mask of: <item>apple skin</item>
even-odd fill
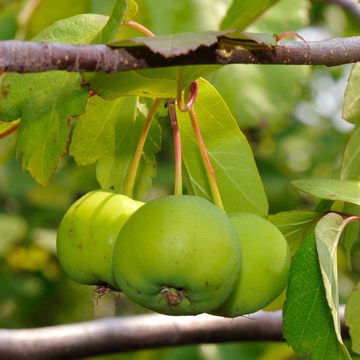
[[[65,273],[72,279],[82,284],[101,285],[107,284],[114,289],[119,289],[112,275],[112,252],[114,243],[120,230],[129,217],[144,203],[130,199],[129,197],[109,191],[101,190],[96,190],[88,193],[79,199],[68,209],[61,222],[58,230],[57,239],[57,254],[61,265]]]
[[[241,247],[235,231],[229,218],[218,208],[207,200],[193,196],[177,196],[173,195],[151,201],[142,207],[129,219],[120,232],[115,244],[113,254],[113,272],[117,283],[125,294],[135,302],[147,308],[160,313],[175,315],[189,315],[207,312],[218,307],[223,303],[230,293],[238,276],[241,264]]]
[[[211,313],[226,317],[234,317],[255,312],[263,308],[280,295],[286,285],[290,268],[291,260],[291,254],[286,240],[280,231],[271,223],[267,220],[257,215],[249,213],[236,213],[231,216],[231,220],[237,232],[241,244],[242,252],[242,266],[240,274],[233,291],[224,303],[215,311]]]

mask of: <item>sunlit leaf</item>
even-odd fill
[[[308,179],[304,180],[297,180],[292,182],[293,185],[300,190],[313,196],[323,199],[334,200],[338,200],[355,204],[360,206],[360,181],[352,180],[321,179]]]
[[[115,149],[104,154],[99,160],[97,164],[97,178],[100,184],[104,188],[109,188],[113,187],[117,192],[123,193],[129,170],[139,138],[144,123],[147,115],[147,111],[139,101],[137,97],[128,97],[123,105],[119,114],[119,120],[116,125],[115,136]],[[155,154],[160,150],[161,134],[160,128],[155,118],[151,126],[144,150],[136,180],[133,197],[137,199],[143,200],[151,185],[151,178],[155,175],[156,167]]]
[[[343,117],[348,121],[354,123],[358,123],[360,120],[360,64],[354,64],[349,78],[347,87],[345,93],[344,103],[343,108]]]
[[[360,125],[357,125],[353,130],[351,134],[345,150],[342,166],[341,177],[344,180],[360,180]],[[349,266],[351,264],[351,256],[352,250],[356,242],[360,240],[360,222],[351,222],[346,228],[343,235],[343,242],[346,252],[348,259]],[[360,216],[360,208],[358,205],[350,204],[344,204],[343,212],[347,213]]]
[[[207,81],[202,79],[199,83],[199,94],[195,106],[197,117],[207,150],[214,169],[222,199],[226,212],[231,213],[243,211],[256,213],[263,216],[267,215],[268,205],[262,182],[258,173],[250,145],[240,130],[235,120],[219,94]],[[187,114],[182,113],[178,115],[183,149],[184,167],[188,180],[188,190],[192,193],[207,198],[211,200],[211,194],[198,147],[190,121]]]
[[[359,282],[353,290],[347,302],[345,310],[345,322],[347,327],[349,327],[350,336],[352,341],[352,350],[360,355],[360,284]]]
[[[249,25],[255,20],[264,12],[276,3],[279,0],[233,0],[232,4],[227,13],[221,24],[221,29],[235,28],[241,30],[245,29]]]
[[[333,319],[336,335],[340,343],[342,343],[340,324],[339,305],[338,277],[337,264],[337,248],[340,237],[344,227],[344,223],[343,219],[340,215],[333,213],[329,213],[322,218],[318,223],[315,229],[316,240],[316,244],[320,267],[327,300]]]
[[[103,155],[114,150],[116,141],[115,127],[118,122],[122,120],[120,118],[124,112],[123,106],[128,106],[128,99],[123,97],[110,101],[101,99],[97,96],[94,96],[89,99],[86,110],[86,113],[79,117],[77,121],[77,125],[74,131],[71,142],[70,153],[79,165],[86,165],[94,163]]]

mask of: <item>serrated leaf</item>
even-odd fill
[[[140,135],[142,129],[147,115],[143,104],[140,104],[137,97],[127,97],[119,115],[119,120],[116,125],[116,133],[115,131],[116,142],[115,149],[103,155],[98,161],[96,170],[99,183],[104,188],[109,188],[114,187],[117,192],[123,192],[128,173]],[[151,125],[136,179],[135,187],[133,195],[135,199],[143,200],[151,185],[151,179],[154,175],[156,170],[155,154],[160,150],[161,134],[160,127],[154,118]]]
[[[76,127],[71,140],[70,153],[79,165],[88,165],[95,162],[106,153],[114,150],[116,141],[115,127],[120,117],[124,112],[123,108],[128,102],[126,98],[118,98],[112,101],[104,100],[97,96],[94,96],[89,99],[85,113],[78,118]]]
[[[323,280],[327,300],[333,319],[335,331],[339,342],[343,343],[341,336],[339,309],[338,275],[337,266],[337,248],[342,231],[344,227],[344,223],[343,219],[340,215],[333,213],[329,213],[322,218],[315,227],[316,244],[320,268]]]
[[[204,79],[199,80],[199,94],[195,104],[195,108],[199,124],[212,165],[214,169],[225,210],[229,213],[240,212],[252,212],[263,216],[267,215],[268,205],[262,182],[258,173],[251,148],[245,137],[240,130],[235,120],[218,92]],[[188,188],[190,193],[211,199],[211,194],[198,147],[190,121],[187,114],[179,113],[179,123],[183,152],[184,167],[188,178]]]
[[[293,254],[294,253],[305,236],[314,223],[321,215],[320,213],[314,211],[304,210],[294,210],[292,211],[287,211],[268,216],[268,220],[271,222],[280,230],[287,240]]]
[[[352,292],[347,302],[345,310],[345,324],[349,329],[350,335],[352,342],[352,350],[360,355],[360,283],[358,283]]]
[[[129,4],[128,6],[129,0],[116,0],[112,13],[104,27],[101,30],[95,37],[91,43],[107,43],[111,41],[115,37],[122,22],[128,11]]]
[[[268,9],[275,4],[279,0],[233,0],[232,4],[228,10],[226,15],[221,24],[221,29],[235,28],[239,30],[243,30],[244,29],[258,18],[262,14]]]
[[[351,73],[349,77],[348,84],[345,93],[343,109],[343,118],[352,123],[358,123],[360,120],[360,62],[353,65]]]
[[[346,180],[360,180],[360,125],[357,125],[352,131],[344,153],[341,175],[341,179]],[[360,240],[360,222],[353,222],[348,225],[345,230],[343,236],[343,242],[346,252],[349,266],[351,266],[351,253],[354,246],[356,242]],[[343,212],[347,213],[360,216],[360,208],[358,205],[348,204],[344,204]]]
[[[334,326],[332,316],[327,301],[317,254],[315,231],[310,232],[301,244],[292,262],[288,284],[287,295],[287,299],[284,306],[284,320],[283,325],[284,331],[284,335],[289,345],[293,348],[297,355],[311,355],[311,360],[350,360],[351,358],[343,344],[339,343]]]
[[[60,157],[64,154],[68,136],[68,117],[82,114],[88,97],[88,89],[82,87],[82,79],[79,74],[56,71],[36,74],[7,74],[2,81],[0,92],[0,116],[2,120],[10,121],[21,118],[21,125],[19,131],[17,147],[17,153],[22,156],[22,165],[24,169],[28,169],[36,181],[45,185],[53,175],[57,168]],[[84,44],[90,42],[106,21],[106,17],[95,15],[81,15],[58,22],[46,29],[32,40],[35,41],[56,41],[75,44]]]
[[[58,165],[59,159],[64,154],[64,149],[68,139],[69,129],[69,116],[82,113],[86,103],[88,95],[87,90],[81,87],[82,79],[69,73],[63,73],[54,72],[38,74],[36,78],[36,89],[31,89],[30,93],[34,96],[34,100],[25,102],[21,119],[21,123],[17,141],[17,154],[22,157],[22,167],[30,172],[34,179],[41,184],[46,185],[49,179],[51,179]],[[44,97],[43,91],[48,91]]]
[[[308,179],[306,180],[297,180],[292,182],[293,185],[300,190],[313,196],[323,199],[333,200],[337,200],[352,203],[360,206],[360,181],[352,180],[323,179]]]

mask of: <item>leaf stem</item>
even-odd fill
[[[225,211],[224,208],[221,197],[215,174],[208,155],[200,130],[198,123],[197,118],[194,107],[189,110],[189,114],[195,134],[198,144],[199,148],[204,165],[206,173],[208,179],[213,200],[215,205],[217,205],[221,210]]]
[[[155,34],[150,30],[144,26],[134,21],[129,21],[123,24],[126,25],[127,25],[145,34],[146,36],[151,37],[155,36]]]
[[[141,133],[137,146],[130,168],[126,182],[124,188],[124,194],[127,196],[132,197],[133,195],[134,186],[139,165],[143,151],[146,140],[150,127],[152,120],[157,109],[162,99],[156,99],[151,107]]]
[[[175,156],[175,178],[174,195],[182,195],[182,188],[183,190],[182,181],[182,159],[181,142],[179,129],[176,111],[175,103],[175,99],[168,99],[167,104],[169,110],[169,114],[173,131],[174,150]]]
[[[178,78],[177,85],[177,102],[179,110],[183,112],[187,112],[191,109],[194,104],[198,94],[198,81],[193,81],[190,87],[190,96],[186,104],[183,103],[181,87],[180,86],[180,81]]]

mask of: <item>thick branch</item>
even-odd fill
[[[188,344],[213,343],[236,341],[282,341],[282,321],[281,312],[267,313],[259,312],[249,317],[241,317],[229,319],[207,315],[175,317],[156,315],[147,315],[117,318],[111,318],[75,324],[24,330],[0,330],[0,360],[12,359],[20,360],[25,359],[72,359],[95,355]],[[340,315],[343,321],[343,307]],[[342,324],[344,333],[346,330]]]
[[[70,45],[55,43],[41,43],[10,41],[0,42],[0,68],[14,72],[39,72],[51,70],[64,70],[74,72],[94,71],[115,72],[138,69],[153,68],[182,65],[223,64],[240,63],[245,64],[320,65],[333,66],[360,61],[360,36],[345,38],[338,38],[314,42],[281,42],[277,47],[269,47],[265,46],[252,51],[235,49],[228,53],[220,48],[220,43],[210,46],[202,46],[184,55],[169,57],[165,57],[153,52],[144,46],[121,48],[113,49],[105,45]]]

